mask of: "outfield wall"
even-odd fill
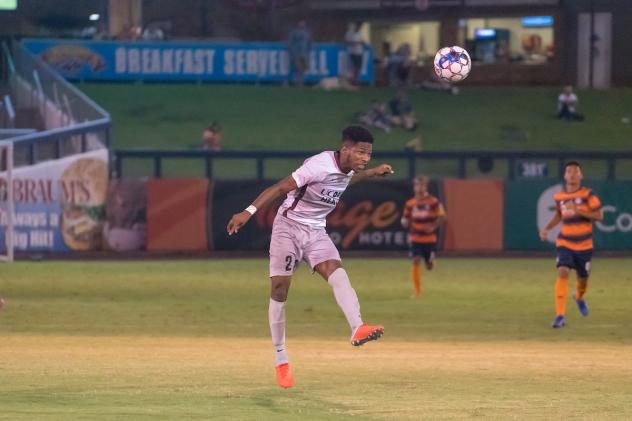
[[[17,173],[14,187],[17,209],[16,215],[17,251],[42,252],[67,252],[91,250],[178,252],[204,252],[218,250],[267,251],[273,221],[281,200],[262,208],[238,234],[229,237],[226,233],[226,225],[232,214],[243,209],[272,182],[242,181],[215,181],[204,178],[184,179],[110,180],[104,205],[103,196],[88,198],[85,194],[90,191],[82,184],[74,185],[78,207],[69,203],[72,185],[51,177],[50,169],[43,173],[29,175],[27,180]],[[560,184],[543,181],[525,181],[439,179],[430,181],[430,191],[444,203],[447,214],[447,223],[440,231],[439,249],[457,252],[484,252],[553,250],[556,233],[554,229],[548,241],[539,241],[538,231],[548,223],[554,212],[553,194],[561,188]],[[406,232],[400,224],[404,203],[413,194],[410,181],[376,180],[351,185],[328,220],[328,230],[333,241],[342,250],[404,251],[408,248]],[[605,219],[594,224],[595,247],[600,250],[632,250],[632,181],[596,181],[587,183],[602,200]],[[83,220],[90,217],[97,218],[98,230],[93,226],[85,233],[81,232]],[[103,175],[91,189],[102,193]],[[73,167],[85,172],[88,168],[80,162]],[[0,209],[0,227],[7,221]],[[0,247],[5,240],[0,234]],[[0,173],[0,188],[4,181]]]
[[[503,250],[551,250],[554,246],[554,235],[546,242],[539,241],[538,232],[552,217],[553,195],[562,185],[544,181],[523,181],[442,179],[431,181],[430,189],[445,205],[448,217],[445,227],[440,230],[439,249],[461,252],[499,252]],[[246,207],[270,182],[238,181],[219,181],[208,184],[208,191],[201,185],[199,180],[183,180],[175,192],[164,194],[173,205],[179,208],[178,213],[163,211],[164,203],[148,201],[147,216],[162,211],[163,219],[146,218],[149,232],[168,231],[174,236],[166,242],[157,241],[157,236],[148,235],[147,250],[168,250],[177,244],[176,250],[267,250],[273,221],[280,201],[259,210],[249,223],[241,229],[238,235],[226,236],[226,225],[232,214]],[[335,244],[342,250],[407,250],[407,233],[400,225],[404,202],[412,195],[412,187],[409,181],[367,181],[350,186],[335,210],[328,218],[328,230]],[[602,250],[632,250],[632,181],[622,182],[595,181],[588,183],[603,200],[605,220],[595,224],[595,246]],[[169,193],[173,181],[158,179],[148,183],[154,188]],[[186,215],[192,215],[198,222],[192,226]],[[200,240],[202,230],[206,231],[206,243]],[[196,229],[196,236],[183,234]],[[176,200],[177,195],[189,198]],[[109,193],[116,196],[115,188]],[[206,202],[206,212],[201,212]]]
[[[559,231],[559,226],[551,231],[547,242],[542,242],[532,234],[545,227],[552,217],[555,210],[552,198],[554,193],[561,190],[563,184],[540,181],[518,181],[505,183],[504,249],[509,250],[549,250]],[[593,225],[594,242],[597,248],[609,250],[632,250],[632,181],[592,181],[586,183],[601,199],[604,212],[604,220]]]

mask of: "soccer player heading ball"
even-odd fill
[[[580,164],[575,161],[566,163],[564,177],[565,183],[563,191],[554,194],[556,213],[544,229],[540,231],[540,240],[545,241],[548,236],[548,232],[559,223],[563,223],[556,242],[558,275],[555,286],[556,316],[552,328],[562,328],[565,324],[566,303],[569,286],[569,273],[571,269],[575,269],[577,276],[576,292],[574,298],[582,316],[588,316],[589,312],[587,305],[584,299],[590,272],[593,247],[592,234],[592,222],[603,220],[603,213],[600,200],[590,189],[581,185],[582,173]]]
[[[341,263],[340,255],[325,230],[327,215],[334,209],[350,182],[364,178],[393,174],[392,166],[385,164],[366,170],[372,151],[373,137],[368,130],[360,126],[349,126],[343,130],[341,147],[338,151],[326,151],[306,159],[300,167],[290,175],[265,190],[243,211],[234,215],[228,223],[227,230],[229,235],[236,234],[258,209],[280,197],[288,195],[279,209],[273,224],[270,246],[270,263],[271,295],[269,303],[269,322],[275,353],[277,382],[281,387],[288,388],[293,386],[294,380],[289,368],[288,357],[285,347],[285,304],[292,276],[300,261],[304,260],[311,268],[325,279],[332,288],[336,301],[342,310],[351,328],[351,345],[359,346],[383,335],[384,327],[379,325],[371,326],[362,322],[358,298]]]

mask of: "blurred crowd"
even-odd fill
[[[105,24],[100,22],[95,25],[84,28],[81,33],[81,37],[85,39],[100,40],[140,41],[138,40],[149,41],[158,41],[165,40],[169,25],[166,23],[157,23],[151,24],[143,28],[139,26],[134,26],[126,23],[119,32],[115,34],[110,34]]]

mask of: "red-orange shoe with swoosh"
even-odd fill
[[[284,363],[276,366],[276,380],[278,385],[283,388],[291,388],[294,384],[294,379],[292,374],[290,370],[289,363]]]
[[[373,325],[361,324],[356,330],[353,335],[351,339],[351,344],[354,346],[360,346],[369,341],[376,340],[383,335],[384,331],[384,326],[378,325]]]

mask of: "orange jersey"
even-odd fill
[[[587,211],[595,211],[601,209],[601,204],[600,199],[596,196],[592,190],[586,187],[580,187],[577,191],[570,193],[563,191],[556,193],[554,197],[558,214],[562,217],[561,224],[561,228],[556,243],[556,247],[564,247],[576,251],[583,251],[593,249],[592,220],[577,214],[569,217],[561,216],[563,210],[568,202],[573,202],[578,210]]]
[[[428,194],[421,199],[411,198],[405,204],[403,214],[403,218],[409,221],[409,239],[411,242],[424,243],[436,243],[437,239],[436,228],[430,232],[426,231],[432,227],[439,217],[443,217],[445,213],[443,207],[436,197]]]

